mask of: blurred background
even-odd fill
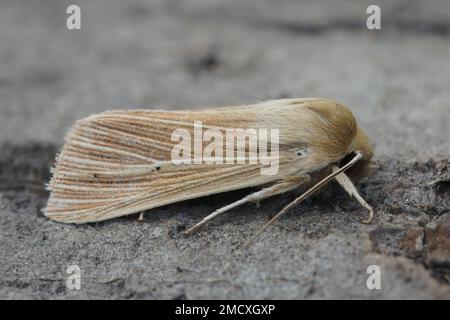
[[[0,0],[0,298],[201,299],[295,299],[450,298],[450,125],[450,1],[446,0],[147,0]],[[49,196],[44,187],[65,134],[75,120],[110,109],[148,108],[153,109],[184,109],[253,103],[264,100],[291,97],[327,97],[347,104],[375,144],[375,155],[380,169],[359,184],[359,191],[375,209],[375,220],[370,226],[359,222],[368,213],[341,190],[325,193],[295,208],[263,234],[244,255],[237,254],[242,244],[264,223],[294,197],[291,193],[264,201],[258,209],[248,204],[214,221],[192,238],[181,237],[181,232],[211,212],[244,196],[243,192],[223,194],[155,209],[145,215],[145,223],[137,223],[135,215],[89,225],[68,225],[51,222],[40,213]],[[67,267],[78,264],[82,275],[82,290],[71,290],[66,285]],[[367,267],[374,264],[382,269],[381,291],[367,289]],[[381,30],[369,30],[366,25],[368,5],[378,5],[381,10]],[[69,30],[66,26],[70,4],[81,8],[81,30]]]

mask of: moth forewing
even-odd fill
[[[194,139],[195,123],[202,121],[206,131],[213,128],[224,131],[234,123],[244,128],[250,128],[254,122],[253,109],[235,109],[227,108],[221,111],[173,112],[139,110],[108,112],[92,116],[76,122],[71,131],[67,134],[63,148],[57,160],[49,186],[51,193],[45,213],[50,218],[57,221],[81,223],[104,220],[184,200],[232,190],[266,184],[278,178],[274,176],[264,176],[260,174],[261,164],[256,163],[232,164],[186,163],[177,163],[171,158],[178,141],[172,141],[172,134],[181,129],[187,131]],[[196,161],[195,144],[188,154],[188,159]]]
[[[79,223],[99,221],[134,213],[184,200],[250,187],[265,186],[260,190],[238,203],[253,202],[299,187],[319,170],[340,160],[356,148],[363,151],[363,156],[370,158],[372,153],[366,153],[359,143],[356,123],[350,111],[342,105],[328,99],[282,99],[251,105],[190,111],[123,110],[106,112],[77,121],[66,137],[64,145],[57,160],[49,186],[51,193],[44,213],[51,219],[64,222]],[[226,141],[233,129],[232,141]],[[227,206],[233,208],[238,204]]]

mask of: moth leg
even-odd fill
[[[143,222],[144,220],[144,211],[143,211],[141,212],[140,213],[138,218],[138,222]]]
[[[253,240],[275,221],[281,217],[281,216],[300,203],[308,197],[314,193],[319,190],[333,179],[338,175],[346,170],[352,166],[362,158],[362,152],[356,150],[356,155],[346,164],[341,168],[333,168],[333,172],[321,180],[306,191],[298,197],[293,201],[287,205],[258,230],[244,245],[244,247],[248,247]]]
[[[373,217],[374,214],[373,209],[362,197],[358,192],[356,188],[348,176],[343,172],[336,176],[335,177],[335,178],[339,184],[350,196],[355,198],[361,205],[369,211],[369,217],[361,222],[368,224],[372,221]],[[333,173],[334,172],[339,169],[338,167],[333,165],[332,170],[333,168]]]
[[[310,179],[309,174],[304,176],[298,176],[290,177],[270,187],[265,188],[251,194],[235,202],[221,208],[215,211],[209,215],[204,218],[198,223],[184,232],[185,235],[191,235],[204,225],[209,221],[224,212],[248,202],[258,202],[269,197],[289,191],[297,187],[306,181]]]

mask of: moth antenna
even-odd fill
[[[248,247],[263,231],[275,221],[281,217],[281,216],[300,203],[305,199],[321,188],[338,175],[351,167],[362,158],[362,154],[360,151],[356,151],[355,157],[345,165],[329,175],[320,181],[309,189],[286,206],[258,230],[244,245],[244,247]]]
[[[182,233],[187,236],[191,235],[204,225],[209,221],[215,217],[233,208],[241,205],[249,201],[249,196],[247,196],[237,201],[219,209],[218,209],[211,214],[202,219],[201,221],[192,227],[187,230]]]
[[[297,187],[305,181],[309,181],[310,177],[308,176],[295,176],[282,181],[269,187],[265,188],[248,195],[245,197],[237,201],[219,209],[204,218],[198,223],[184,232],[185,235],[191,235],[198,229],[212,219],[217,216],[231,209],[246,203],[249,202],[254,202],[259,203],[259,201],[277,194],[283,193],[293,189]]]
[[[373,209],[364,199],[359,193],[349,177],[344,173],[343,172],[338,175],[335,178],[339,184],[350,196],[355,198],[361,205],[369,211],[369,217],[361,222],[368,224],[372,221],[373,217],[374,214]],[[332,168],[333,172],[334,172],[339,169],[336,165],[333,165]]]

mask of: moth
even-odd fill
[[[43,214],[53,220],[68,223],[84,223],[101,221],[135,213],[142,213],[147,210],[181,201],[244,188],[257,189],[243,198],[215,211],[184,232],[191,234],[213,218],[229,210],[246,203],[258,203],[262,200],[288,191],[299,190],[304,192],[269,221],[264,228],[290,209],[334,179],[350,195],[369,211],[368,224],[373,216],[373,210],[361,196],[351,180],[369,174],[372,163],[373,149],[370,140],[360,127],[349,109],[336,101],[320,98],[305,98],[301,99],[279,99],[247,105],[188,111],[138,110],[109,111],[78,120],[66,136],[65,142],[52,170],[52,177],[47,187],[51,194]],[[232,127],[244,131],[244,142],[238,141],[238,137]],[[268,143],[269,131],[277,132],[276,139]],[[228,137],[229,132],[234,132],[231,141],[220,141],[222,137]],[[268,174],[262,172],[275,163],[277,167]]]

